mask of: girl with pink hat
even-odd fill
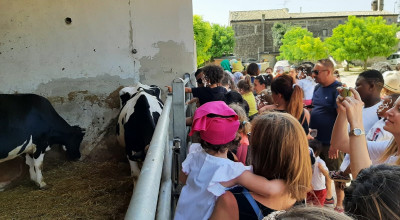
[[[283,191],[285,186],[282,180],[278,180],[268,181],[266,178],[252,174],[249,170],[251,170],[251,166],[245,166],[240,162],[234,162],[226,158],[228,150],[239,145],[240,137],[237,133],[240,124],[237,114],[222,101],[207,102],[196,110],[193,120],[192,130],[189,135],[191,135],[195,132],[199,132],[202,143],[195,143],[190,146],[189,153],[182,165],[182,170],[181,177],[186,184],[182,189],[175,213],[174,219],[209,219],[213,211],[215,202],[219,196],[225,193],[226,188],[238,184],[242,185],[250,189],[266,196],[278,194]]]

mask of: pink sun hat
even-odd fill
[[[211,102],[208,102],[199,107],[195,112],[191,132],[189,133],[190,137],[195,131],[199,131],[201,139],[211,144],[218,145],[226,144],[235,139],[237,130],[238,130],[240,122],[239,122],[237,114],[223,101],[215,101]],[[206,116],[211,114],[216,115],[216,117],[210,116]],[[222,116],[224,117],[217,117]]]

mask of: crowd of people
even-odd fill
[[[315,63],[305,62],[297,66],[277,67],[275,72],[271,67],[261,73],[260,68],[256,63],[250,63],[245,70],[240,61],[234,60],[223,60],[220,65],[208,65],[196,71],[197,88],[185,88],[185,92],[192,93],[194,98],[190,103],[197,103],[197,109],[193,117],[185,120],[191,127],[190,135],[197,137],[189,148],[189,153],[182,165],[180,180],[184,184],[175,212],[175,219],[289,219],[297,217],[309,219],[400,219],[400,166],[400,106],[400,71],[390,71],[382,73],[378,70],[366,70],[359,75],[353,88],[348,88],[340,82],[340,76],[332,59],[322,59]]]

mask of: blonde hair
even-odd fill
[[[397,154],[398,152],[398,146],[393,137],[392,140],[389,145],[385,150],[381,157],[379,158],[379,162],[383,163],[390,157]],[[400,157],[399,157],[393,165],[400,165]]]
[[[240,105],[232,103],[228,106],[231,108],[235,111],[239,118],[240,124],[238,131],[238,133],[240,133],[246,135],[251,131],[251,125],[245,111]]]
[[[311,162],[309,154],[307,138],[302,127],[296,118],[287,113],[272,112],[261,115],[255,118],[252,122],[252,131],[250,139],[251,148],[249,148],[249,161],[253,166],[254,173],[265,177],[270,180],[275,179],[282,179],[286,183],[290,196],[297,200],[301,200],[305,198],[311,184],[312,175]]]

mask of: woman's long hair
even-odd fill
[[[303,90],[293,82],[293,78],[287,75],[283,75],[276,78],[272,81],[271,87],[271,91],[276,94],[281,94],[287,104],[285,111],[287,112],[299,120],[303,111],[303,96],[304,98]]]
[[[249,163],[253,165],[253,169],[255,174],[262,176],[270,180],[275,179],[281,179],[286,182],[290,196],[297,200],[301,200],[305,198],[311,184],[312,175],[311,162],[309,154],[307,138],[302,127],[294,117],[286,113],[270,112],[267,114],[261,115],[255,118],[252,122],[252,130],[250,139],[249,156]]]

